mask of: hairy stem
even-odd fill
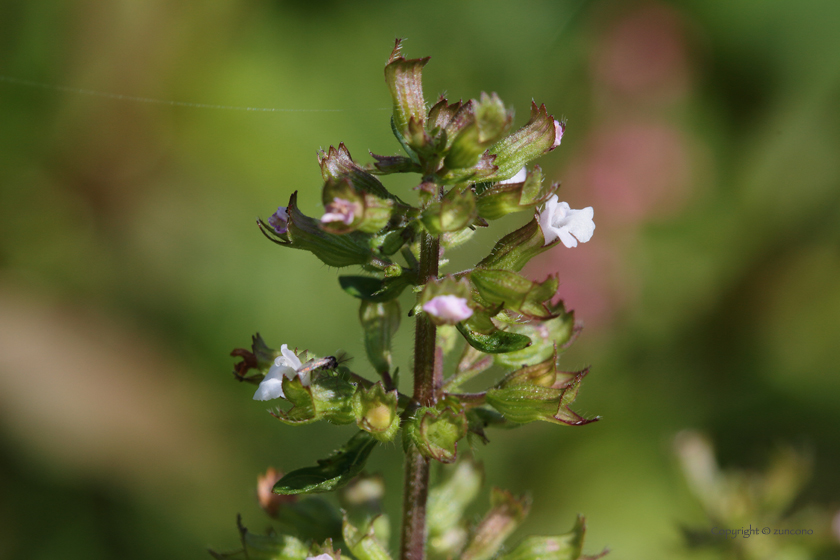
[[[404,560],[425,560],[426,523],[426,505],[429,482],[429,464],[413,445],[406,454],[404,495],[400,558]],[[419,313],[416,319],[414,369],[414,388],[413,399],[418,406],[433,406],[437,400],[437,393],[442,377],[441,360],[436,359],[436,327],[424,313]],[[419,265],[419,278],[422,284],[438,277],[440,238],[423,232],[420,242],[421,246]]]

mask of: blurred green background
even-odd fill
[[[542,424],[491,434],[491,445],[477,450],[490,484],[535,494],[533,514],[517,535],[564,532],[579,511],[589,519],[588,551],[610,546],[616,559],[682,559],[679,525],[705,523],[671,456],[671,439],[685,427],[705,431],[716,441],[723,465],[760,468],[781,442],[804,446],[815,456],[813,477],[801,500],[836,509],[840,503],[840,72],[840,4],[836,0],[631,2],[602,1],[272,2],[131,0],[56,2],[5,0],[0,12],[0,558],[207,558],[205,548],[236,546],[235,514],[255,531],[269,525],[254,499],[256,475],[270,465],[287,470],[310,464],[347,438],[354,428],[317,425],[293,429],[275,422],[251,396],[254,387],[234,383],[230,353],[258,330],[273,347],[285,342],[323,355],[347,350],[355,370],[365,371],[355,300],[338,290],[337,274],[307,253],[282,250],[262,238],[254,224],[299,190],[303,211],[318,215],[321,183],[315,150],[344,141],[357,161],[398,150],[388,125],[390,99],[381,72],[396,36],[406,37],[406,55],[433,57],[425,72],[426,97],[466,98],[493,90],[518,110],[517,125],[525,123],[531,98],[569,120],[563,146],[538,162],[574,208],[593,205],[598,230],[591,242],[572,250],[559,247],[528,266],[535,279],[559,271],[562,296],[587,327],[562,362],[567,369],[592,368],[576,408],[603,421],[577,429]],[[299,111],[240,111],[131,101],[23,84],[18,80],[166,100]],[[392,514],[399,510],[399,446],[378,448],[368,464],[387,478]],[[527,215],[485,231],[455,255],[455,262],[474,262]],[[395,353],[406,372],[412,324],[406,319]],[[412,183],[400,178],[385,184],[407,192]]]

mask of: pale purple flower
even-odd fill
[[[527,172],[524,166],[512,177],[498,182],[498,184],[504,184],[521,183],[525,181],[527,177]]]
[[[550,149],[554,149],[560,145],[566,128],[565,122],[554,120],[555,139],[553,145]]]
[[[300,379],[302,384],[307,387],[310,383],[310,372],[306,372],[299,374],[297,370],[301,368],[302,364],[300,360],[293,351],[289,350],[287,344],[281,346],[281,356],[277,357],[255,393],[253,399],[262,401],[285,397],[282,387],[283,376],[293,379],[297,375]]]
[[[447,322],[456,323],[472,317],[473,311],[467,304],[467,299],[451,295],[441,295],[433,298],[423,305],[423,311],[431,315]]]
[[[269,217],[268,222],[273,228],[277,234],[281,235],[286,233],[288,230],[288,223],[289,215],[288,217],[287,207],[280,206],[276,212]]]
[[[326,212],[321,218],[321,223],[336,222],[342,222],[347,225],[351,224],[355,217],[355,207],[353,203],[347,200],[336,197],[325,208]]]
[[[322,554],[315,556],[310,556],[305,559],[306,560],[334,560],[334,557],[328,553],[322,553]]]
[[[595,226],[593,219],[594,211],[591,206],[580,210],[571,209],[567,202],[558,202],[558,195],[552,195],[539,215],[539,223],[544,235],[546,245],[559,238],[564,245],[569,248],[576,247],[578,242],[584,243],[590,240],[594,232]]]

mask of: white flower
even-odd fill
[[[524,165],[513,177],[498,182],[498,184],[504,184],[521,183],[525,181],[527,177],[527,171]]]
[[[285,397],[282,387],[283,376],[293,379],[297,375],[300,379],[302,384],[307,387],[310,383],[310,372],[306,372],[299,374],[297,370],[302,366],[300,359],[295,355],[293,351],[289,350],[287,344],[281,346],[281,356],[277,357],[255,393],[253,399],[262,401]]]
[[[321,223],[336,222],[342,222],[347,225],[351,224],[355,218],[354,205],[351,201],[336,197],[325,208],[326,212],[321,218]]]
[[[593,220],[594,214],[593,208],[589,207],[579,210],[571,209],[567,202],[558,202],[557,194],[548,199],[544,208],[539,214],[539,223],[544,235],[546,245],[559,238],[564,245],[569,248],[577,246],[578,241],[582,243],[589,241],[594,233],[595,225]]]
[[[433,298],[423,305],[423,310],[429,314],[445,321],[455,323],[469,318],[473,313],[472,309],[467,305],[467,299],[451,295],[441,295]]]

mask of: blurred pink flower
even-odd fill
[[[614,225],[640,222],[655,215],[670,214],[680,210],[688,198],[690,174],[688,148],[680,132],[673,127],[653,122],[606,125],[592,134],[582,157],[568,171],[566,184],[580,185],[595,197],[599,210],[607,216],[607,222]]]
[[[685,27],[677,11],[665,4],[653,3],[630,12],[612,24],[602,38],[601,44],[595,51],[593,67],[596,78],[617,92],[626,95],[640,95],[649,96],[659,94],[670,96],[683,94],[688,89],[689,75],[689,63]]]

